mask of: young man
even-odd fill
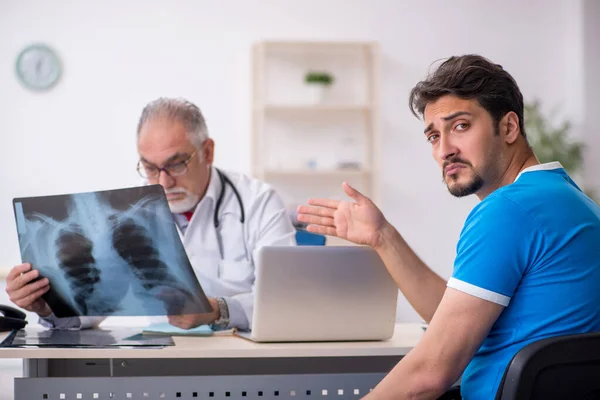
[[[429,77],[415,86],[409,96],[412,113],[423,116],[425,138],[431,145],[433,157],[440,167],[445,184],[452,195],[459,197],[475,194],[481,201],[468,216],[460,237],[452,276],[447,283],[425,265],[370,200],[348,185],[343,185],[344,192],[355,202],[311,199],[308,206],[299,207],[299,221],[308,222],[310,231],[344,238],[376,249],[401,291],[429,325],[421,341],[366,398],[371,399],[435,399],[462,376],[461,393],[467,399],[493,399],[507,365],[516,352],[529,343],[546,337],[600,330],[600,208],[582,192],[557,162],[540,165],[527,141],[523,121],[523,97],[515,81],[502,67],[476,54],[449,58]]]
[[[141,115],[137,132],[137,147],[139,155],[138,171],[148,184],[162,184],[192,266],[213,308],[213,313],[169,316],[169,323],[185,329],[209,323],[215,329],[237,328],[244,330],[251,328],[253,304],[254,270],[253,252],[263,245],[295,245],[295,230],[280,198],[270,186],[241,174],[221,171],[213,166],[214,141],[209,138],[205,120],[197,106],[185,100],[162,98],[147,105]],[[29,264],[15,266],[7,277],[7,292],[11,300],[18,306],[41,316],[43,325],[60,328],[96,326],[104,317],[56,318],[41,296],[49,290],[49,281],[44,279],[31,283],[40,273]]]

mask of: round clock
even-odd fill
[[[49,47],[43,44],[35,44],[25,48],[19,55],[16,62],[16,74],[22,84],[29,89],[38,90],[47,90],[54,86],[58,81],[61,75],[62,67],[59,59],[55,52]]]

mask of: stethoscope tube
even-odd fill
[[[240,207],[240,212],[241,214],[240,221],[243,225],[245,221],[245,214],[242,200],[240,195],[238,191],[235,186],[228,177],[219,170],[220,169],[215,168],[220,180],[221,184],[221,190],[218,198],[216,204],[215,212],[213,217],[214,227],[218,229],[219,223],[218,216],[219,210],[222,204],[223,199],[225,192],[225,188],[226,184],[230,186],[234,193],[237,199],[238,203]]]
[[[215,168],[221,183],[221,189],[217,200],[213,217],[213,222],[217,236],[221,261],[224,257],[223,252],[223,240],[220,234],[219,227],[219,211],[223,201],[226,185],[229,185],[237,199],[240,209],[240,220],[243,229],[245,221],[245,213],[242,199],[238,191],[235,186],[227,176],[218,169]],[[250,262],[247,246],[244,239],[243,244],[246,258]]]

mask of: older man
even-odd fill
[[[254,265],[253,252],[263,245],[295,245],[295,230],[281,200],[271,187],[266,184],[238,173],[221,171],[213,166],[215,142],[209,137],[204,117],[197,106],[185,100],[162,98],[148,104],[143,111],[137,128],[137,147],[139,155],[138,172],[146,183],[162,185],[193,268],[213,308],[213,313],[169,316],[169,322],[184,329],[210,323],[214,329],[238,328],[243,330],[251,328],[253,307]],[[20,307],[39,314],[43,325],[61,328],[96,326],[104,318],[92,317],[56,318],[41,296],[49,290],[48,279],[36,280],[40,273],[28,263],[13,267],[7,278],[7,292],[11,300]]]

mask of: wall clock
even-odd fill
[[[21,84],[30,89],[38,91],[48,90],[54,86],[58,81],[62,73],[62,65],[56,53],[49,46],[42,44],[35,44],[29,46],[22,50],[18,56],[16,63],[16,73]]]

